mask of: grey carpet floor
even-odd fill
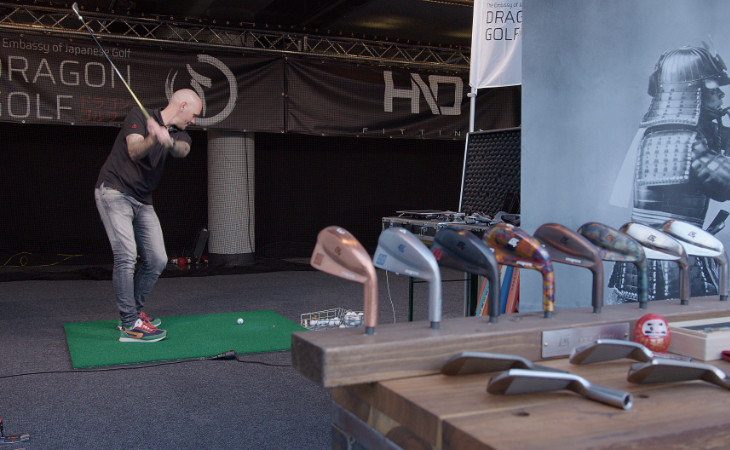
[[[331,393],[292,369],[290,351],[243,355],[237,360],[190,361],[139,368],[129,367],[87,372],[72,369],[63,329],[64,322],[116,319],[111,280],[28,281],[0,282],[0,414],[6,434],[30,433],[30,442],[0,446],[0,449],[323,449],[331,447]],[[145,308],[150,315],[162,316],[248,311],[268,309],[298,323],[301,314],[338,307],[362,311],[363,286],[317,271],[287,271],[236,275],[161,278]],[[379,323],[405,322],[408,314],[408,278],[379,271]],[[443,269],[443,319],[464,315],[464,285],[461,273]],[[415,286],[414,320],[428,322],[427,285],[419,282]]]

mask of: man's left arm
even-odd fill
[[[189,154],[190,150],[190,144],[182,139],[180,140],[175,139],[169,151],[174,157],[179,158],[184,158]]]

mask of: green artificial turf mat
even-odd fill
[[[232,350],[239,354],[289,350],[291,345],[291,333],[306,330],[298,324],[270,311],[248,311],[231,313],[162,317],[161,329],[167,330],[167,337],[162,341],[150,343],[134,342],[118,342],[120,331],[116,329],[118,320],[112,320],[66,323],[64,327],[73,367],[82,368],[211,357]],[[236,322],[239,317],[245,322],[240,325]]]

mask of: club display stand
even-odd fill
[[[292,334],[292,362],[296,370],[323,387],[332,388],[333,404],[333,447],[338,448],[354,439],[367,448],[407,447],[412,448],[572,448],[672,444],[685,443],[695,448],[722,445],[730,438],[727,415],[728,391],[702,381],[648,385],[635,385],[625,380],[631,361],[626,359],[585,366],[570,366],[565,356],[543,359],[545,332],[582,329],[590,330],[614,324],[627,324],[629,331],[643,314],[650,312],[663,315],[669,322],[730,315],[730,302],[720,302],[716,297],[692,298],[689,305],[679,305],[679,300],[652,301],[644,311],[635,303],[604,307],[601,314],[593,314],[590,308],[558,310],[551,319],[543,319],[541,311],[501,316],[498,323],[489,323],[487,317],[468,317],[443,320],[440,330],[431,330],[426,321],[377,326],[375,335],[365,336],[361,327],[318,332],[301,332]],[[518,355],[543,364],[568,370],[594,383],[632,392],[634,396],[634,408],[625,411],[586,399],[570,391],[502,396],[487,394],[485,385],[494,373],[447,377],[440,374],[440,368],[449,357],[466,350]],[[730,362],[716,361],[717,367],[730,373]]]

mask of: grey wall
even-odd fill
[[[609,205],[609,198],[627,151],[651,100],[647,92],[648,80],[662,52],[686,45],[697,46],[711,38],[719,54],[727,61],[730,56],[730,2],[718,0],[525,0],[523,45],[522,228],[531,234],[540,224],[555,221],[574,229],[589,221],[597,221],[616,228],[630,220],[630,207]],[[590,306],[590,272],[585,269],[556,264],[556,308]],[[536,272],[522,270],[520,311],[541,310],[540,275]],[[720,205],[712,201],[707,216],[709,222],[714,217]],[[730,241],[730,231],[724,230],[717,235],[727,246]],[[633,184],[633,172],[619,183]],[[607,283],[612,264],[604,263]]]

